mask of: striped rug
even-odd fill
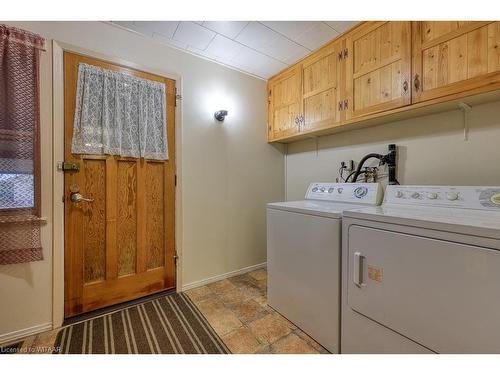
[[[221,354],[229,352],[224,344],[192,302],[186,295],[180,293],[162,297],[102,316],[68,326],[61,330],[58,334],[55,344],[56,349],[54,353],[90,354]]]

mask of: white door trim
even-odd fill
[[[53,305],[52,314],[53,328],[58,328],[63,324],[64,316],[64,204],[62,200],[64,192],[64,174],[57,170],[57,162],[64,160],[64,75],[63,52],[67,51],[82,54],[94,58],[108,61],[112,63],[158,75],[175,80],[178,94],[182,94],[182,76],[172,72],[154,69],[118,58],[85,49],[65,43],[53,40],[52,46],[53,68],[53,96],[52,100],[53,114],[53,238]],[[182,102],[178,102],[175,115],[176,155],[176,167],[177,181],[176,194],[175,233],[176,239],[175,247],[178,257],[176,272],[176,280],[177,290],[181,291],[182,281],[182,205],[182,179],[181,169],[182,161],[181,146],[182,138]]]

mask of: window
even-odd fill
[[[0,264],[29,262],[43,259],[40,241],[40,205],[39,108],[39,63],[40,51],[43,47],[44,39],[37,35],[26,31],[0,24]]]
[[[34,183],[33,174],[22,174],[2,173],[0,176],[0,209],[26,208],[34,208]]]

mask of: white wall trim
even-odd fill
[[[16,342],[26,337],[40,333],[48,331],[52,329],[52,324],[53,323],[50,322],[22,329],[4,334],[0,335],[0,345],[8,345]]]
[[[219,275],[213,276],[208,278],[193,282],[182,285],[182,291],[186,291],[190,289],[196,288],[207,284],[225,279],[230,277],[239,275],[259,269],[263,268],[267,266],[267,262],[266,262],[246,267],[233,271]]]
[[[64,318],[64,204],[61,199],[64,193],[64,174],[56,169],[56,162],[64,160],[64,91],[63,82],[64,76],[63,55],[64,51],[81,54],[131,68],[172,79],[176,81],[177,93],[182,95],[183,87],[182,76],[176,73],[151,68],[125,60],[121,58],[92,51],[59,41],[53,40],[52,47],[53,60],[52,64],[53,72],[53,158],[53,218],[54,222],[53,229],[53,280],[52,327],[57,328],[62,326]],[[176,106],[175,121],[176,167],[177,181],[175,203],[175,249],[179,259],[176,269],[177,292],[182,284],[182,164],[182,101]]]

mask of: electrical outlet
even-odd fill
[[[348,160],[346,161],[342,161],[341,163],[341,167],[343,167],[345,171],[350,172],[354,170],[354,161],[352,160]]]

